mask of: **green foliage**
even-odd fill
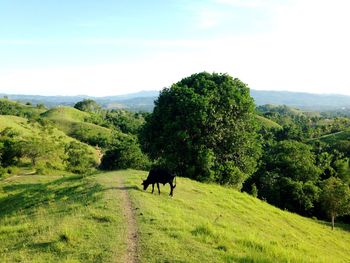
[[[113,141],[113,142],[103,156],[100,167],[107,170],[120,169],[132,168],[137,169],[147,169],[150,167],[150,163],[147,157],[142,153],[138,142],[136,137],[129,135],[122,136],[116,136]]]
[[[73,173],[84,174],[90,174],[95,165],[95,161],[92,158],[87,147],[87,146],[84,145],[80,143],[73,141],[66,145],[65,149],[65,153],[67,156],[66,162],[67,166],[67,170],[73,172]]]
[[[101,106],[96,103],[97,102],[91,99],[85,99],[82,101],[78,102],[74,105],[74,109],[75,108],[82,111],[86,112],[97,113],[101,111]]]
[[[171,87],[163,90],[156,101],[153,113],[146,119],[146,123],[141,132],[141,143],[144,151],[154,160],[162,159],[165,164],[180,174],[194,179],[214,181],[240,188],[241,182],[256,170],[256,161],[261,151],[257,139],[255,120],[253,116],[254,106],[253,100],[249,94],[249,89],[244,83],[225,74],[211,74],[204,72],[185,78]]]
[[[5,99],[0,99],[0,115],[11,115],[28,118],[29,119],[34,119],[38,117],[39,117],[39,115],[43,110],[32,106],[30,105],[26,105],[16,102]]]
[[[268,202],[284,209],[304,214],[310,214],[315,204],[318,200],[319,194],[319,189],[317,185],[322,170],[316,165],[316,159],[311,147],[300,142],[287,140],[276,143],[268,146],[263,156],[261,165],[250,181],[251,186],[254,182],[258,188],[260,198],[266,199]]]
[[[56,146],[53,142],[52,138],[49,137],[48,134],[43,133],[40,137],[33,137],[27,138],[22,141],[20,147],[21,145],[22,156],[29,157],[34,167],[37,163],[38,159],[52,159],[48,156],[57,154],[56,147],[54,146]]]
[[[325,212],[328,214],[332,221],[332,229],[334,226],[334,222],[335,218],[339,216],[344,215],[350,214],[350,192],[349,185],[344,182],[338,178],[332,177],[324,181],[322,185],[321,204]]]
[[[18,132],[11,128],[6,128],[1,132],[0,133],[0,165],[4,166],[8,166],[16,164],[18,160],[22,157],[22,152],[20,142],[17,137],[18,136]]]
[[[106,116],[106,122],[110,125],[123,132],[124,133],[135,134],[135,136],[139,132],[141,127],[144,123],[145,121],[144,116],[148,115],[144,113],[134,113],[123,110],[111,110],[113,111],[107,113]]]

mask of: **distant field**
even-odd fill
[[[147,172],[128,170],[101,174],[87,177],[70,176],[17,176],[0,181],[0,262],[120,262],[126,252],[126,229],[129,222],[123,221],[124,207],[120,195],[121,191],[127,191],[131,197],[139,235],[138,254],[140,262],[324,262],[350,262],[350,228],[344,225],[337,225],[333,232],[328,223],[305,218],[276,208],[248,195],[216,185],[199,183],[185,178],[178,178],[173,198],[169,197],[169,186],[161,187],[161,195],[150,193],[150,189],[144,193],[141,188],[141,179],[147,176]],[[125,185],[119,184],[125,179]]]
[[[349,140],[350,138],[350,130],[344,130],[346,131],[342,131],[326,135],[319,138],[318,139],[324,142],[329,143],[334,143],[341,140]]]

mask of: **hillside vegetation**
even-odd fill
[[[86,122],[91,116],[91,114],[79,110],[71,107],[65,106],[51,109],[41,114],[43,118],[54,122],[55,126],[59,129],[66,133],[66,134],[79,140],[93,145],[98,145],[99,143],[106,144],[111,141],[112,130],[92,123]]]
[[[257,122],[261,125],[261,127],[265,128],[266,129],[282,129],[282,126],[275,122],[269,119],[259,115],[256,115]]]
[[[0,183],[0,262],[20,261],[25,262],[120,262],[126,246],[124,229],[126,222],[122,221],[123,208],[119,198],[120,191],[128,191],[131,196],[139,234],[138,250],[140,262],[320,262],[349,262],[350,252],[348,248],[350,237],[348,225],[339,225],[333,232],[328,223],[306,218],[281,210],[248,195],[228,188],[212,184],[205,184],[178,177],[173,199],[169,197],[169,187],[161,187],[161,195],[141,191],[141,180],[147,176],[146,172],[131,170],[127,170],[84,177],[22,176],[10,178]],[[119,180],[125,180],[125,186],[117,185]]]

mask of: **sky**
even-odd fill
[[[226,73],[243,81],[253,90],[283,90],[316,93],[333,93],[350,95],[350,15],[350,1],[344,0],[169,0],[45,0],[0,0],[0,93],[15,94],[107,96],[137,92],[143,90],[160,90],[194,73],[205,71],[210,72]]]

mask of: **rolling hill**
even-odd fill
[[[71,107],[65,106],[61,106],[49,110],[41,114],[42,118],[52,121],[56,127],[68,135],[84,142],[88,143],[92,145],[96,145],[107,144],[111,139],[112,134],[112,130],[92,123],[86,122],[86,120],[90,117],[89,113],[81,111]]]
[[[31,138],[38,137],[42,136],[43,131],[43,127],[38,123],[33,122],[29,122],[28,119],[16,116],[8,115],[0,115],[0,132],[7,128],[11,128],[18,133],[18,138]],[[62,131],[54,127],[50,127],[49,135],[51,136],[46,138],[56,143],[60,142],[67,143],[74,141],[78,141],[76,139],[71,137],[67,135]],[[81,142],[82,144],[86,145],[89,152],[96,163],[99,163],[100,159],[100,153],[93,147],[85,143]]]
[[[264,128],[269,129],[273,129],[271,128],[278,129],[282,129],[282,126],[275,122],[269,119],[259,115],[256,115],[257,122]]]
[[[125,255],[133,253],[138,262],[314,262],[350,262],[350,252],[348,245],[350,241],[349,226],[338,224],[333,232],[329,223],[299,216],[276,208],[260,200],[228,188],[216,185],[199,183],[185,178],[178,178],[173,198],[168,197],[169,187],[161,187],[161,196],[141,190],[140,180],[148,175],[145,171],[125,170],[84,177],[36,176],[19,176],[0,181],[0,262],[20,261],[25,262],[125,262]],[[128,218],[124,215],[131,205],[132,218]],[[130,252],[129,245],[135,245],[136,249]],[[129,231],[133,227],[137,232]]]

